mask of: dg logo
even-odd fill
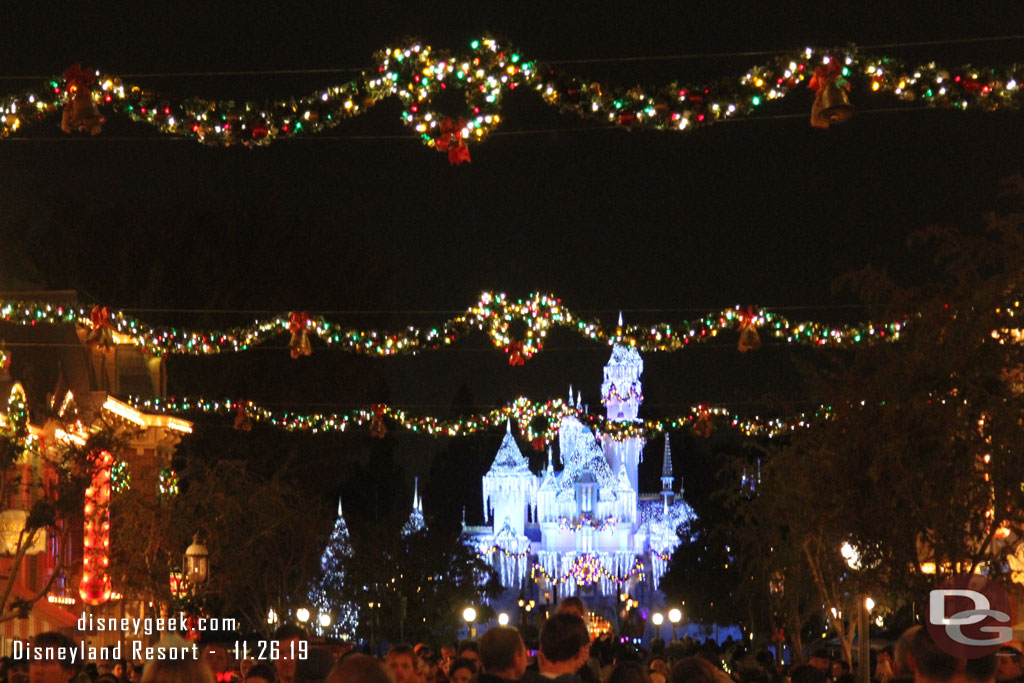
[[[1012,611],[1010,601],[1006,593],[997,583],[977,574],[968,575],[959,574],[946,581],[938,588],[930,591],[927,611],[926,628],[933,641],[939,649],[957,658],[977,658],[996,652],[1002,644],[1012,639],[1011,616]]]

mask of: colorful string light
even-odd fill
[[[642,582],[644,578],[643,563],[639,558],[635,558],[631,570],[623,576],[616,575],[604,567],[600,557],[591,553],[582,553],[574,557],[567,574],[557,577],[553,577],[539,564],[534,564],[531,569],[531,579],[536,581],[538,575],[555,585],[569,581],[573,582],[580,586],[589,586],[603,579],[621,583],[629,581],[635,577]]]
[[[661,419],[650,419],[637,423],[607,421],[601,417],[581,412],[561,399],[553,399],[543,403],[532,402],[525,397],[519,397],[508,405],[480,414],[444,419],[432,416],[413,416],[403,410],[382,404],[340,413],[308,413],[271,410],[252,401],[214,400],[202,398],[171,398],[163,399],[132,397],[128,401],[138,409],[157,414],[184,414],[195,413],[236,417],[239,404],[253,422],[290,431],[299,431],[317,434],[367,428],[378,414],[390,420],[409,431],[434,437],[466,436],[490,429],[504,429],[508,419],[515,420],[527,441],[541,435],[547,443],[557,440],[561,418],[571,415],[616,440],[654,437],[665,432],[692,429],[700,420],[712,420],[716,427],[735,430],[749,437],[774,437],[808,428],[831,413],[825,408],[784,418],[743,417],[720,406],[697,405],[678,415]],[[547,425],[543,430],[535,431],[532,424],[539,415],[547,419]]]
[[[671,352],[716,339],[749,323],[750,313],[740,307],[728,308],[693,321],[606,327],[596,320],[586,320],[575,315],[551,294],[534,293],[524,299],[511,300],[503,293],[484,292],[476,304],[439,326],[426,329],[409,326],[402,331],[362,330],[327,321],[321,316],[309,315],[309,333],[318,337],[325,345],[360,355],[387,356],[418,353],[448,347],[476,331],[487,332],[495,347],[507,351],[514,341],[521,346],[520,353],[527,358],[541,351],[547,334],[554,328],[572,329],[580,336],[601,343],[631,345],[644,352]],[[290,314],[284,313],[246,325],[222,330],[196,330],[152,326],[121,311],[108,311],[114,342],[136,344],[155,354],[180,354],[203,355],[243,351],[289,334]],[[763,309],[754,309],[754,320],[762,336],[786,343],[825,347],[845,347],[878,340],[897,340],[907,321],[837,326],[812,321],[794,322],[779,314]],[[0,321],[23,325],[74,324],[90,329],[94,324],[85,306],[62,306],[41,302],[0,301]],[[513,323],[524,327],[523,339],[515,339],[511,330]]]
[[[522,552],[514,552],[497,545],[493,545],[488,548],[478,548],[478,556],[485,559],[494,552],[498,552],[509,558],[521,559],[526,558],[531,554],[531,547],[528,545],[526,550]]]
[[[595,519],[592,514],[584,512],[578,519],[571,519],[562,515],[558,519],[559,530],[563,531],[576,533],[585,528],[591,529],[597,532],[608,531],[613,531],[616,527],[616,519],[613,515],[603,519]]]
[[[619,87],[594,82],[541,65],[493,37],[473,40],[467,53],[438,50],[414,40],[378,50],[370,67],[348,82],[323,87],[304,97],[283,99],[263,104],[191,97],[177,100],[99,71],[58,77],[26,91],[0,99],[0,139],[47,118],[72,101],[71,92],[83,87],[96,103],[167,134],[189,138],[211,146],[265,146],[276,140],[315,135],[363,113],[380,100],[396,96],[402,106],[401,120],[429,146],[444,151],[482,141],[502,123],[502,97],[518,88],[532,88],[550,105],[585,118],[631,129],[688,131],[724,120],[754,115],[767,103],[805,88],[816,68],[837,61],[844,80],[852,85],[855,97],[888,93],[907,103],[961,110],[991,111],[1022,108],[1023,65],[942,67],[931,61],[917,66],[894,57],[862,55],[853,47],[830,49],[810,48],[777,56],[734,77],[694,86],[674,82],[654,87]],[[465,108],[460,112],[440,112],[433,101],[451,90],[465,95]]]

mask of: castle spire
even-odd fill
[[[674,478],[673,476],[672,463],[669,433],[665,433],[665,445],[662,476],[661,475],[662,488],[661,495],[663,499],[663,511],[667,515],[670,502],[673,496],[672,487]]]
[[[342,499],[340,495],[339,494],[338,501],[338,508],[337,517],[340,518],[343,516],[342,503]]]
[[[568,403],[570,407],[575,407],[574,405],[573,388],[572,384],[570,384],[569,389],[569,396]]]
[[[510,415],[507,419],[506,428],[506,434],[510,434],[511,432],[511,418]]]

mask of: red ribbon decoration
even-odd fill
[[[67,81],[67,90],[73,91],[79,88],[85,88],[92,84],[95,80],[95,75],[91,72],[87,71],[82,68],[80,63],[76,62],[65,70],[62,77]]]
[[[539,452],[543,452],[546,444],[545,438],[542,436],[537,436],[531,441],[531,445],[533,449]]]
[[[757,316],[752,306],[748,306],[747,311],[740,314],[738,327],[740,334],[738,345],[738,350],[742,353],[760,348],[761,344],[755,321]]]
[[[523,351],[523,342],[514,339],[508,346],[507,351],[509,354],[509,366],[523,366],[525,363],[525,357]]]
[[[290,354],[292,359],[296,359],[302,356],[310,356],[312,351],[308,338],[307,331],[310,321],[308,312],[302,312],[294,311],[290,314],[289,321],[289,330],[291,337],[289,344]]]
[[[110,321],[110,315],[109,308],[105,306],[101,307],[97,305],[92,308],[90,314],[90,318],[93,325],[93,329],[96,330],[105,328],[112,329],[112,324]]]
[[[241,402],[236,405],[236,415],[234,421],[234,429],[238,431],[248,432],[252,430],[252,421]]]
[[[309,322],[309,317],[308,312],[301,312],[295,311],[290,314],[289,321],[289,332],[293,334],[307,331]]]
[[[820,90],[825,87],[836,83],[841,74],[841,68],[837,60],[833,59],[826,65],[815,67],[814,73],[807,86],[817,93]],[[845,88],[849,91],[849,83],[845,83]]]
[[[384,419],[385,406],[381,404],[376,404],[372,406],[373,414],[371,418],[370,429],[370,434],[371,438],[383,439],[387,436],[387,431]]]
[[[462,131],[466,125],[466,121],[460,117],[457,123],[447,116],[440,124],[441,134],[436,143],[436,148],[442,152],[448,152],[450,165],[456,165],[471,161],[469,150],[462,138]]]

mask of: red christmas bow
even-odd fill
[[[752,306],[748,306],[747,311],[740,314],[738,327],[740,334],[738,345],[738,350],[742,353],[760,348],[761,344],[755,321],[756,314]]]
[[[242,403],[238,403],[236,406],[236,415],[234,421],[234,430],[241,431],[247,432],[252,430],[252,422]]]
[[[387,431],[384,419],[385,406],[381,404],[376,404],[372,406],[373,413],[370,424],[370,434],[371,438],[375,438],[382,439],[386,437]]]
[[[837,60],[831,59],[828,64],[821,66],[817,66],[811,79],[807,86],[816,92],[829,85],[836,84],[841,75],[841,68]],[[849,90],[849,84],[846,83],[842,85]]]
[[[112,329],[112,325],[110,321],[110,313],[108,307],[101,307],[97,305],[91,309],[90,317],[94,330],[106,328]]]
[[[514,339],[508,346],[507,351],[509,354],[509,366],[523,366],[525,363],[525,357],[523,351],[523,342]]]
[[[309,322],[309,317],[308,312],[301,312],[295,311],[290,314],[289,321],[289,332],[293,334],[307,331]]]
[[[471,161],[469,150],[462,138],[462,131],[466,125],[466,121],[460,117],[457,123],[447,116],[440,124],[441,134],[436,143],[437,150],[444,152],[448,152],[450,164],[455,165]]]
[[[67,83],[68,90],[87,87],[95,81],[95,77],[93,73],[82,69],[81,64],[77,62],[67,68],[63,75]]]

